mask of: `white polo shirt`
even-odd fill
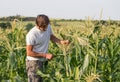
[[[26,45],[32,45],[33,47],[33,51],[37,53],[47,53],[48,49],[49,42],[50,40],[50,36],[52,33],[52,31],[50,26],[49,24],[46,30],[47,31],[42,31],[37,28],[36,26],[31,29],[26,36]],[[47,59],[43,58],[39,58],[28,56],[30,54],[27,54],[27,60],[37,60],[44,61]]]

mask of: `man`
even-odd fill
[[[53,58],[53,54],[51,53],[47,53],[48,49],[49,41],[50,39],[53,43],[54,42],[61,44],[66,44],[66,45],[70,42],[67,40],[61,40],[57,38],[57,37],[53,35],[50,25],[50,23],[49,19],[46,15],[40,14],[42,15],[38,15],[36,19],[36,26],[35,26],[30,30],[26,36],[26,49],[27,53],[26,62],[26,66],[28,77],[28,82],[42,82],[42,78],[38,75],[37,76],[36,72],[38,69],[41,70],[43,65],[43,62],[47,60],[49,60]]]

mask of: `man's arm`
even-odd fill
[[[57,38],[57,37],[52,34],[50,37],[50,39],[51,41],[56,43],[68,45],[69,43],[69,41],[67,40],[61,40]]]
[[[37,53],[33,51],[33,46],[31,45],[27,45],[26,47],[27,55],[30,56],[38,58],[44,58],[51,59],[52,58],[52,54],[47,54],[41,53]]]
[[[61,40],[57,38],[57,37],[52,34],[50,37],[50,40],[53,42],[61,44]]]

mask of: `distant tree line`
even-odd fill
[[[35,17],[24,17],[20,15],[18,15],[14,16],[2,17],[1,16],[0,21],[14,21],[12,20],[16,19],[24,21],[35,21]]]
[[[0,28],[4,29],[9,28],[11,28],[12,27],[11,22],[12,20],[13,22],[15,18],[16,19],[20,21],[35,21],[35,17],[24,17],[20,15],[18,15],[14,16],[2,17],[0,19]],[[32,27],[33,26],[30,22],[30,25],[29,22],[26,26],[27,31],[28,29],[28,27]]]
[[[110,25],[115,25],[120,26],[120,20],[90,20],[92,23],[97,24],[95,25],[101,24],[105,26]],[[62,19],[56,20],[58,19],[54,19],[50,21],[52,22],[54,26],[61,26],[57,23],[60,22],[76,22],[74,21],[78,22],[83,22],[84,23],[88,20],[84,20],[80,19],[81,20],[75,19]]]
[[[20,15],[17,15],[15,16],[1,17],[0,20],[0,28],[11,28],[12,26],[10,22],[14,20],[15,19],[19,20],[20,21],[35,21],[36,17],[24,17]],[[120,21],[110,20],[111,21],[101,20],[90,20],[91,22],[97,25],[101,24],[106,26],[109,25],[115,25],[120,26]],[[87,20],[78,19],[80,20],[76,19],[51,19],[51,23],[55,26],[62,26],[58,23],[61,22],[75,22],[75,21],[79,22],[83,22],[83,24],[86,20],[87,22]],[[26,29],[29,30],[29,28],[33,27],[33,24],[31,23],[29,23],[26,25]]]

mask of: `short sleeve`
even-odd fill
[[[27,35],[26,38],[26,45],[34,45],[35,44],[35,40],[33,36]]]
[[[49,27],[50,35],[54,34],[53,33],[50,25],[49,23]]]

